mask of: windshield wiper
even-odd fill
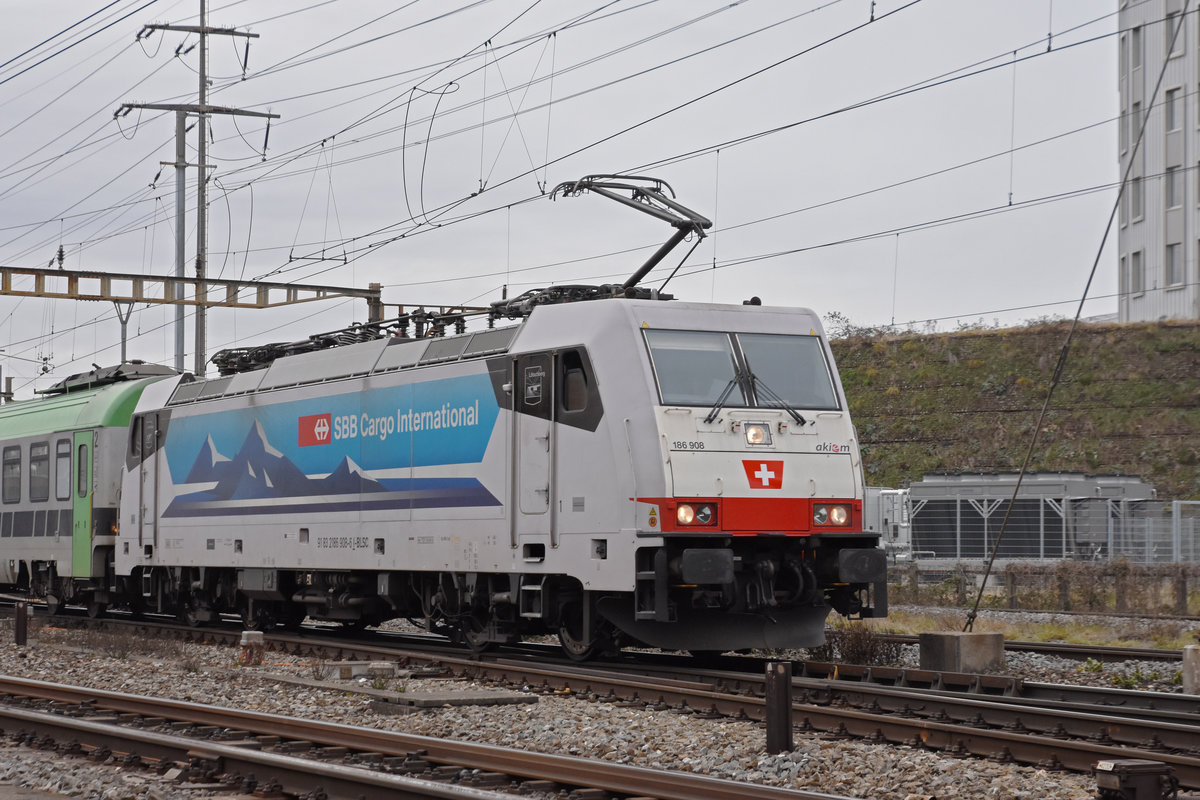
[[[704,419],[705,424],[711,424],[716,418],[733,389],[738,385],[742,377],[741,372],[735,372],[734,376],[731,378],[711,409]]]
[[[805,418],[801,415],[781,397],[759,378],[751,372],[749,376],[752,389],[761,388],[768,399],[774,402],[776,406],[780,407],[787,411],[791,416],[799,425],[803,426],[807,424]]]

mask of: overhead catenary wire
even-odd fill
[[[984,213],[1009,213],[1037,205],[1069,199],[1104,189],[1111,189],[1113,184],[1058,196],[1039,198],[1010,206],[1003,204],[990,209],[926,221],[910,227],[911,231],[976,219]],[[790,254],[873,239],[890,237],[896,234],[896,230],[886,230],[840,240],[826,242],[786,252],[775,253],[732,259],[724,264],[716,265],[712,269],[724,269]],[[580,280],[605,280],[624,276],[624,272],[587,276]],[[444,283],[446,278],[424,281],[410,281],[404,285],[408,287]],[[967,317],[1013,309],[995,309],[997,310],[954,315],[946,319]],[[705,266],[681,274],[688,275],[710,268]],[[36,336],[28,340],[12,343],[16,345],[36,340]],[[301,280],[306,280],[319,272],[304,276]],[[1041,307],[1048,304],[1036,304],[1027,308]],[[86,359],[96,353],[92,353],[80,358]],[[1064,301],[1059,301],[1051,305],[1060,305]]]
[[[828,5],[828,4],[827,3],[827,5]]]
[[[510,208],[511,208],[511,204],[509,204],[503,207]]]
[[[32,64],[5,77],[0,78],[0,85],[4,85],[29,71],[70,50],[97,35],[108,28],[133,16],[159,0],[149,0],[142,5],[101,28],[86,35],[50,54]]]

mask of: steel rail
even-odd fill
[[[507,774],[531,780],[543,780],[570,786],[591,787],[634,797],[653,797],[662,800],[742,800],[750,790],[756,798],[767,800],[835,800],[835,796],[754,784],[751,790],[747,784],[687,772],[665,771],[569,756],[556,755],[358,727],[343,724],[296,719],[252,711],[207,706],[191,702],[120,694],[115,692],[0,676],[0,693],[71,704],[89,703],[112,712],[154,718],[166,718],[201,726],[238,729],[260,735],[389,756],[407,756],[418,752],[425,761]]]
[[[318,790],[331,797],[358,798],[362,800],[503,800],[511,798],[511,794],[324,762],[276,753],[138,729],[127,726],[75,718],[56,713],[0,706],[0,726],[82,744],[87,743],[95,750],[102,748],[163,762],[209,762],[222,773],[258,784],[251,776],[262,776],[267,784],[296,795],[302,795]]]

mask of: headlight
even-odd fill
[[[762,446],[771,444],[771,434],[768,425],[761,423],[748,423],[744,425],[746,444],[753,446]]]
[[[844,505],[818,505],[813,507],[813,521],[816,526],[845,526],[849,524],[850,518],[850,511],[848,507]]]
[[[701,505],[695,505],[683,503],[677,506],[676,515],[677,523],[682,526],[703,525],[707,526],[714,523],[716,514],[715,509],[712,505],[705,504]]]

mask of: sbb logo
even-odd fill
[[[327,413],[298,417],[298,438],[300,447],[329,444],[331,440],[331,415]]]

